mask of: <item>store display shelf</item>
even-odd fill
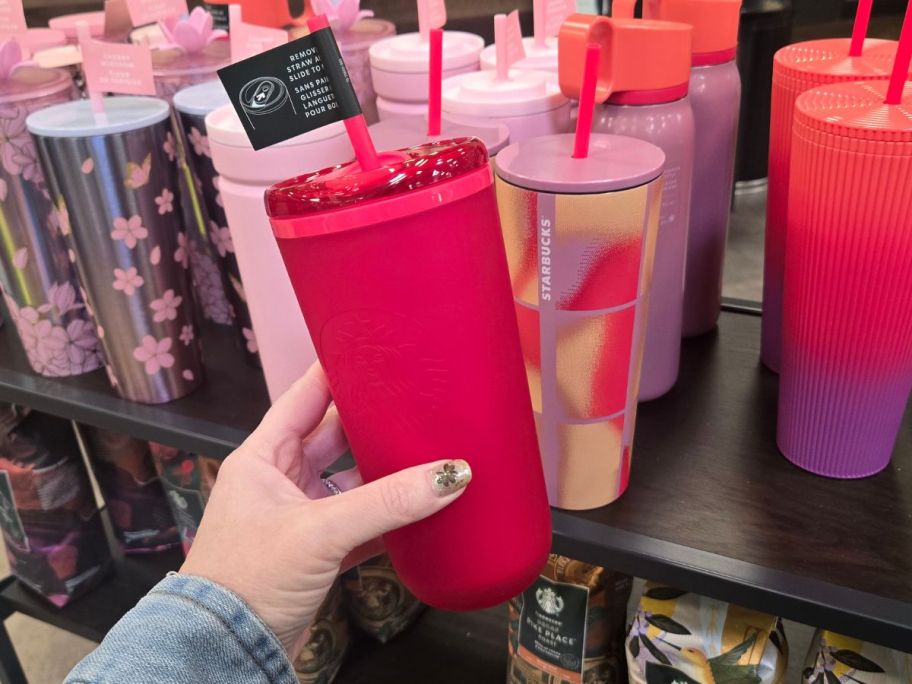
[[[214,457],[225,456],[237,447],[257,424],[269,405],[268,397],[262,371],[246,362],[233,329],[222,326],[209,325],[202,327],[206,381],[197,391],[177,401],[159,405],[138,404],[119,398],[109,384],[104,369],[78,377],[53,379],[44,378],[32,372],[12,325],[0,326],[0,402],[14,402],[70,419]]]
[[[912,430],[902,429],[892,465],[880,475],[855,482],[819,478],[790,465],[779,453],[775,441],[777,377],[759,365],[760,319],[742,302],[722,315],[718,331],[685,343],[680,383],[667,397],[641,405],[629,491],[616,504],[591,512],[554,512],[554,550],[570,556],[815,625],[822,626],[899,649],[911,650],[912,632]],[[268,404],[259,372],[244,365],[230,335],[221,330],[205,336],[209,385],[189,397],[163,406],[140,406],[117,399],[101,374],[69,380],[44,380],[30,373],[8,329],[0,332],[0,401],[17,401],[52,413],[215,455],[227,453],[253,428]]]

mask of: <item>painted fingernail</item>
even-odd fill
[[[435,494],[440,497],[446,497],[466,487],[472,479],[472,473],[470,465],[464,460],[458,459],[446,463],[440,468],[432,471],[432,486]]]

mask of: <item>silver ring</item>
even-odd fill
[[[321,478],[321,481],[331,495],[335,496],[343,494],[343,492],[339,486],[333,481],[329,478]]]

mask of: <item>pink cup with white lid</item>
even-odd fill
[[[212,160],[220,177],[219,188],[232,237],[235,254],[243,281],[255,337],[270,397],[275,400],[316,361],[316,353],[272,231],[264,206],[264,193],[269,186],[309,169],[315,170],[348,161],[354,156],[342,122],[336,123],[262,150],[254,151],[233,108],[229,104],[212,112],[206,118]]]
[[[533,137],[562,133],[570,131],[570,100],[562,94],[555,75],[544,72],[512,68],[508,73],[508,79],[498,79],[495,71],[480,71],[455,76],[443,81],[442,109],[449,116],[468,116],[482,120],[501,123],[509,127],[511,144]]]
[[[397,115],[421,115],[425,113],[428,100],[428,40],[416,32],[394,36],[378,42],[371,46],[369,53],[373,85],[377,95],[377,108],[380,120]],[[443,79],[479,69],[479,56],[484,46],[483,38],[475,34],[458,31],[444,31],[443,44]]]
[[[556,37],[547,38],[541,45],[532,37],[522,38],[525,57],[511,64],[511,68],[523,70],[546,71],[556,74],[558,70],[558,41]],[[496,49],[494,45],[489,45],[480,54],[480,70],[496,70]]]
[[[87,12],[68,14],[55,17],[49,20],[48,24],[49,28],[62,31],[65,34],[67,41],[74,44],[78,42],[77,31],[77,26],[79,22],[86,22],[89,27],[92,38],[100,39],[104,37],[105,29],[105,15],[104,11],[92,11]]]

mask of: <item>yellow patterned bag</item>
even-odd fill
[[[330,684],[338,673],[349,647],[349,628],[342,598],[341,583],[337,579],[319,610],[310,629],[310,638],[302,651],[295,660],[294,666],[299,684]]]
[[[673,588],[647,583],[631,626],[626,645],[630,684],[778,684],[783,681],[788,661],[788,648],[781,621],[776,617]]]
[[[912,681],[912,654],[904,653],[824,630],[818,630],[812,642],[802,675],[802,684],[907,684]]]

